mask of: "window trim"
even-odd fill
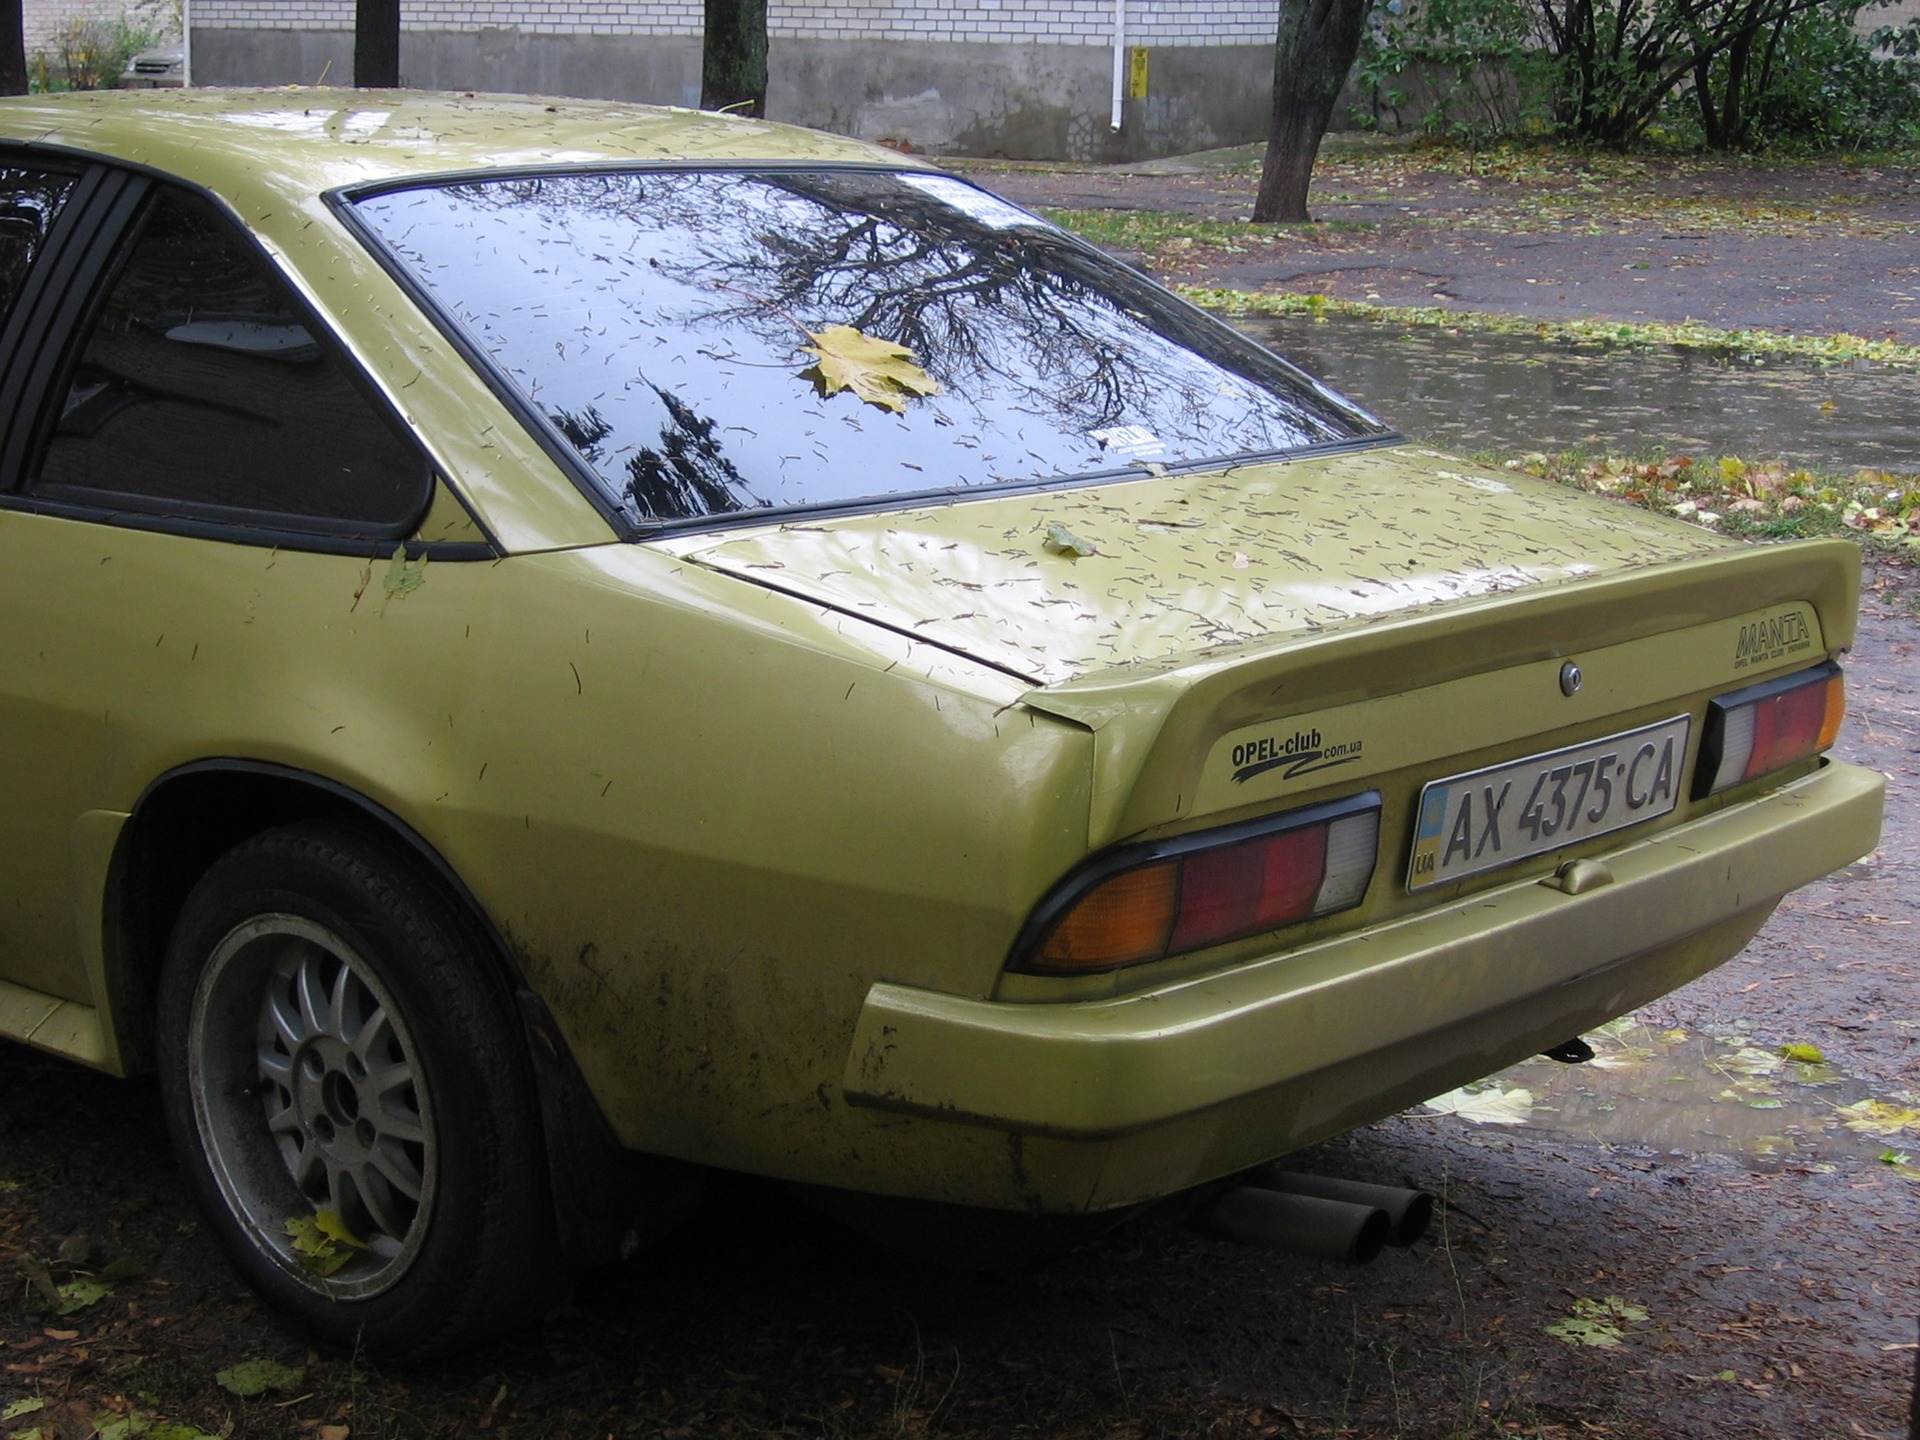
[[[97,165],[83,167],[78,186],[49,231],[46,249],[29,273],[0,342],[0,421],[0,500],[20,491],[49,388],[55,383],[60,362],[59,336],[74,314],[83,310],[101,269],[107,265],[127,218],[137,210],[145,182]]]
[[[385,195],[457,185],[567,176],[660,173],[817,174],[821,173],[928,174],[974,183],[933,167],[904,162],[635,160],[616,162],[565,163],[437,172],[345,186],[324,193],[323,198],[340,221],[434,325],[528,433],[624,541],[632,541],[948,505],[1015,495],[1032,495],[1175,475],[1214,473],[1239,466],[1279,464],[1406,444],[1404,436],[1349,400],[1362,415],[1382,425],[1381,433],[1287,449],[1172,463],[1141,463],[1093,471],[976,486],[945,486],[849,500],[815,502],[676,519],[640,521],[612,499],[601,480],[479,340],[412,272],[356,208],[360,201]],[[1136,272],[1157,287],[1151,276],[1058,226],[1048,228],[1072,247]],[[1168,290],[1174,303],[1217,324],[1219,319]],[[1267,352],[1316,388],[1322,383],[1284,357]]]
[[[60,202],[36,252],[22,275],[19,288],[13,297],[13,307],[0,317],[0,335],[11,335],[15,316],[32,307],[43,287],[35,279],[44,271],[43,258],[60,249],[64,216],[97,186],[97,176],[87,167],[75,164],[45,163],[39,156],[21,152],[14,147],[0,146],[0,168],[34,172],[45,177],[65,177],[73,183]]]

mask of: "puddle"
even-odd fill
[[[1920,1182],[1920,1102],[1914,1097],[1878,1095],[1864,1083],[1837,1073],[1810,1047],[1791,1047],[1787,1056],[1737,1031],[1721,1035],[1651,1028],[1626,1018],[1587,1036],[1596,1058],[1575,1066],[1537,1057],[1428,1105],[1478,1124],[1522,1125],[1588,1142],[1674,1153],[1718,1153],[1740,1158],[1756,1169],[1826,1165],[1842,1160],[1870,1162]]]
[[[1234,324],[1363,404],[1409,436],[1458,451],[1586,449],[1631,455],[1662,444],[1669,452],[1773,458],[1811,467],[1920,472],[1920,374],[1863,363],[1823,366],[1787,358],[1742,359],[1700,350],[1600,349],[1511,335],[1412,329],[1348,318],[1239,317]]]

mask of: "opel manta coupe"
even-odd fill
[[[1568,1041],[1729,959],[1788,893],[1876,844],[1882,780],[1825,757],[1841,719],[1859,559],[1844,542],[1757,546],[1419,448],[1274,355],[1041,219],[922,162],[841,138],[696,112],[518,98],[279,90],[65,95],[0,103],[0,1034],[115,1074],[155,1070],[183,1168],[226,1252],[266,1298],[321,1336],[394,1357],[445,1352],[523,1319],[566,1266],[617,1249],[632,1154],[850,1191],[1044,1215],[1119,1211],[1219,1181]]]

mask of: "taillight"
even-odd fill
[[[1361,901],[1376,863],[1381,797],[1376,791],[1361,796],[1191,836],[1122,848],[1094,858],[1059,886],[1033,913],[1015,946],[1008,968],[1029,973],[1084,973],[1105,971],[1192,951],[1350,908]]]
[[[1844,676],[1837,664],[1829,663],[1721,696],[1710,701],[1693,791],[1694,798],[1701,798],[1815,756],[1833,745],[1845,711]]]

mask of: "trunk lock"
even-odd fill
[[[1560,669],[1559,682],[1563,695],[1572,698],[1580,689],[1583,682],[1583,674],[1579,665],[1569,660]]]

